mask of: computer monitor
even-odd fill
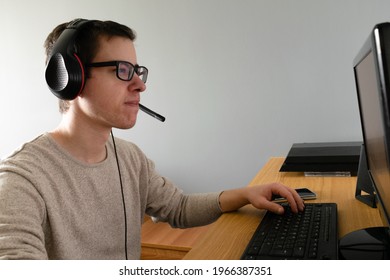
[[[389,245],[390,235],[390,115],[390,23],[382,23],[375,26],[354,60],[353,65],[359,108],[363,139],[363,146],[362,153],[365,153],[366,162],[361,162],[367,169],[365,173],[359,172],[358,176],[367,176],[373,190],[376,201],[376,205],[380,210],[385,226],[365,229],[348,234],[340,240],[340,257],[348,259],[388,259],[390,255]]]

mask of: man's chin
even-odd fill
[[[126,129],[130,129],[134,127],[136,123],[136,120],[133,121],[133,122],[126,124],[116,127],[116,128],[126,130]]]

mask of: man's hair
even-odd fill
[[[75,49],[77,50],[77,54],[83,64],[91,63],[93,59],[96,55],[99,49],[99,38],[104,37],[108,38],[115,37],[121,37],[128,38],[132,41],[134,41],[136,37],[135,32],[130,28],[124,25],[111,21],[106,21],[92,20],[82,25],[75,41]],[[71,22],[67,22],[59,25],[53,29],[46,39],[44,45],[46,53],[46,65],[47,63],[55,43],[61,34]],[[70,105],[69,101],[63,100],[59,100],[59,109],[62,114],[68,111]],[[88,74],[86,70],[86,78]]]

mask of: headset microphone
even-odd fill
[[[157,119],[161,121],[162,122],[166,121],[165,120],[165,117],[162,116],[146,107],[140,104],[139,103],[139,108],[144,112]]]

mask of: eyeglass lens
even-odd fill
[[[125,62],[119,62],[117,66],[117,72],[118,78],[122,79],[123,80],[131,80],[135,72],[141,80],[145,83],[147,79],[148,70],[145,67],[136,65],[137,66],[133,66],[132,64]]]

